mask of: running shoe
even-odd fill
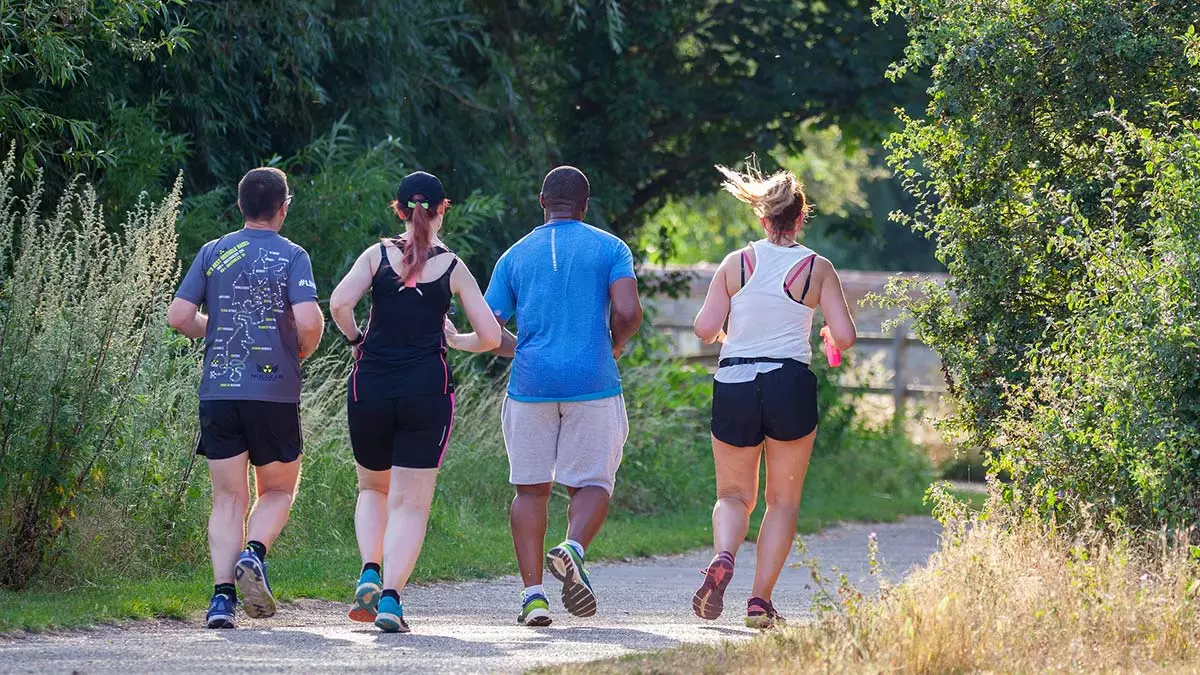
[[[580,617],[590,617],[596,613],[597,603],[595,595],[583,566],[583,561],[574,548],[564,543],[551,549],[546,555],[546,564],[549,571],[563,583],[562,600],[564,606],[570,614]]]
[[[749,598],[745,626],[765,630],[786,624],[785,618],[776,611],[771,602],[757,597]]]
[[[723,595],[732,578],[734,569],[733,558],[727,553],[723,553],[714,557],[707,568],[700,572],[706,576],[703,583],[693,596],[692,605],[693,612],[702,619],[713,620],[719,618],[723,611]]]
[[[247,549],[240,556],[235,567],[235,580],[245,613],[252,618],[267,618],[276,614],[277,604],[270,587],[267,576],[267,565],[251,550]]]
[[[235,613],[236,601],[223,593],[212,595],[206,617],[206,629],[232,629],[236,627],[235,620]]]
[[[548,598],[538,592],[526,597],[523,592],[523,608],[516,622],[520,625],[535,627],[543,627],[551,625],[552,621],[549,612]]]
[[[393,598],[384,596],[380,598],[377,607],[377,613],[373,623],[385,633],[409,633],[410,629],[403,616],[402,604]]]
[[[358,622],[371,623],[375,621],[377,613],[377,608],[381,591],[381,581],[378,573],[373,570],[364,570],[361,575],[356,588],[354,605],[348,613],[350,620]]]

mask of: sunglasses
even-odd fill
[[[284,205],[290,205],[290,204],[294,198],[295,195],[288,195],[283,202]]]

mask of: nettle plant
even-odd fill
[[[907,22],[911,42],[893,77],[911,70],[929,71],[931,101],[923,117],[904,117],[904,130],[890,138],[891,162],[921,206],[904,220],[933,239],[952,278],[945,288],[932,287],[914,304],[897,282],[890,299],[910,309],[918,335],[940,353],[956,411],[946,424],[965,446],[988,453],[990,471],[1012,475],[1005,495],[1020,506],[1069,526],[1093,517],[1113,528],[1191,524],[1200,516],[1200,318],[1197,304],[1200,173],[1200,79],[1200,52],[1194,3],[1181,0],[1060,2],[1055,0],[885,0],[877,16],[899,15]]]

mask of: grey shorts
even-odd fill
[[[523,402],[505,398],[502,409],[502,426],[510,467],[510,482],[515,485],[531,485],[554,482],[573,488],[599,486],[612,493],[629,428],[623,395],[608,398],[575,402]]]

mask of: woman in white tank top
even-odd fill
[[[720,340],[723,345],[714,384],[712,411],[712,439],[717,478],[717,501],[712,514],[715,555],[693,600],[693,611],[703,619],[716,619],[723,611],[723,593],[733,574],[735,555],[749,528],[749,518],[757,501],[760,457],[765,453],[767,466],[766,493],[767,507],[758,537],[755,577],[747,609],[746,625],[766,629],[784,621],[771,603],[771,593],[794,541],[803,482],[813,446],[817,423],[816,376],[807,368],[812,356],[811,327],[814,308],[820,307],[827,323],[821,334],[839,349],[847,349],[855,343],[856,331],[838,276],[830,262],[795,241],[809,209],[803,190],[794,173],[782,171],[765,178],[752,164],[744,175],[720,166],[716,168],[726,177],[722,187],[753,208],[768,236],[728,255],[716,271],[703,306],[695,320],[695,333],[708,344]]]

